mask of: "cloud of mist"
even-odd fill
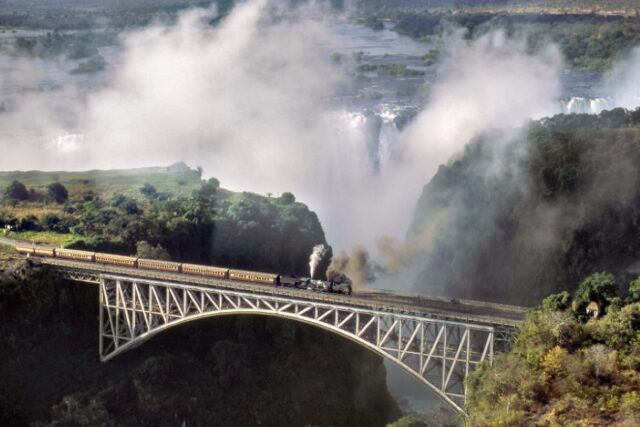
[[[640,106],[640,46],[632,50],[628,57],[617,63],[605,79],[608,90],[611,94],[614,106],[630,109],[634,109]]]
[[[195,9],[182,13],[175,23],[159,23],[124,34],[118,63],[103,86],[86,94],[69,87],[43,93],[37,91],[21,95],[13,112],[0,114],[1,144],[13,147],[0,161],[1,169],[78,169],[165,165],[180,160],[204,167],[205,174],[218,177],[224,187],[265,193],[291,191],[318,213],[330,243],[338,250],[348,250],[357,245],[381,250],[380,265],[399,270],[413,249],[402,246],[419,194],[441,164],[450,160],[476,135],[491,129],[518,127],[528,119],[554,113],[560,93],[561,54],[552,46],[536,54],[528,54],[523,40],[509,38],[502,32],[494,32],[474,41],[465,40],[460,33],[452,33],[445,42],[437,80],[429,86],[423,109],[386,149],[387,157],[381,166],[372,163],[365,136],[340,114],[334,98],[351,77],[329,59],[335,43],[324,21],[311,18],[304,8],[285,16],[266,0],[254,0],[239,4],[215,28],[207,24],[217,13],[212,9]],[[14,78],[39,78],[37,67],[25,63],[16,68]],[[436,238],[442,217],[424,233]]]

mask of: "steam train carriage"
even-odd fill
[[[31,247],[23,246],[16,246],[16,250],[22,254],[33,255],[35,254],[35,248]]]
[[[76,260],[80,261],[95,262],[96,258],[95,257],[96,254],[94,252],[90,252],[78,250],[66,249],[55,249],[55,257]]]
[[[254,272],[250,271],[236,270],[229,270],[229,279],[232,280],[248,282],[256,282],[260,283],[276,285],[278,279],[278,275],[269,273]]]
[[[156,270],[172,272],[180,272],[181,264],[174,262],[157,260],[149,259],[138,258],[137,262],[140,269]]]
[[[229,269],[211,266],[182,263],[182,272],[186,274],[203,275],[203,276],[216,277],[222,279],[229,279]]]
[[[101,253],[95,253],[95,262],[97,263],[115,265],[129,267],[137,267],[138,258],[134,257],[118,255],[109,254]]]
[[[269,273],[230,269],[219,267],[157,260],[118,255],[60,248],[49,248],[38,246],[31,247],[27,246],[15,246],[18,252],[31,256],[53,257],[78,261],[112,265],[125,267],[205,276],[219,279],[282,286],[287,286],[286,279],[282,284],[280,275]],[[336,292],[351,295],[351,283],[341,283],[314,281],[307,279],[306,283],[314,282],[314,286],[304,288],[324,292]]]
[[[35,247],[34,250],[34,255],[37,256],[54,257],[55,255],[55,251],[53,248],[49,248]]]

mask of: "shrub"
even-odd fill
[[[630,281],[628,293],[628,298],[630,302],[640,302],[640,277],[638,277],[638,278],[631,282]]]
[[[10,183],[5,192],[7,198],[14,200],[24,201],[29,199],[29,192],[23,183],[14,180],[14,181]]]
[[[50,184],[47,188],[48,192],[48,196],[56,202],[56,203],[61,204],[68,200],[68,192],[66,188],[60,182],[55,182]]]
[[[564,291],[559,293],[550,295],[544,299],[540,305],[540,309],[544,311],[563,311],[570,307],[570,294],[566,291]]]
[[[136,245],[136,256],[143,258],[162,260],[170,260],[170,257],[167,251],[160,245],[153,246],[146,241],[139,241]]]
[[[602,273],[595,273],[589,276],[581,282],[579,287],[575,294],[574,301],[574,310],[578,316],[583,319],[587,318],[586,307],[590,302],[595,301],[604,311],[614,297],[616,297],[617,285],[614,276],[603,271]]]

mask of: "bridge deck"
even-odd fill
[[[257,284],[243,283],[199,276],[98,264],[51,258],[34,258],[41,262],[68,271],[93,276],[92,281],[97,281],[97,277],[100,273],[115,274],[180,283],[210,286],[229,289],[242,290],[263,294],[278,295],[313,301],[319,301],[371,309],[426,316],[464,322],[472,321],[477,323],[504,328],[515,328],[525,319],[527,308],[521,307],[465,300],[453,301],[441,298],[432,298],[413,295],[401,295],[373,290],[360,290],[351,296],[323,293]]]

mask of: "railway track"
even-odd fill
[[[467,300],[448,300],[444,298],[433,298],[416,295],[393,294],[374,290],[360,290],[350,296],[309,291],[284,287],[275,287],[262,284],[244,283],[179,273],[173,273],[83,262],[54,258],[45,258],[33,257],[34,261],[55,267],[73,278],[86,277],[85,281],[98,283],[100,274],[122,275],[202,286],[207,286],[253,292],[262,294],[286,296],[300,299],[410,314],[414,314],[459,321],[473,321],[487,325],[510,328],[517,327],[526,317],[527,308]]]

